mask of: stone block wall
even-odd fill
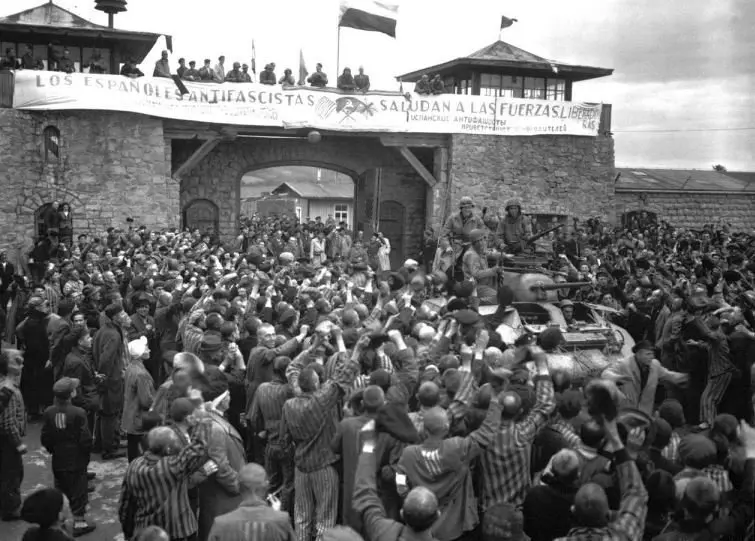
[[[733,229],[749,231],[755,230],[755,194],[678,193],[624,192],[616,190],[615,210],[618,217],[627,212],[645,210],[656,213],[659,219],[666,220],[674,227],[699,228],[706,224],[717,224],[730,223]]]
[[[124,226],[129,215],[138,223],[157,228],[178,226],[179,213],[178,184],[170,179],[170,152],[166,151],[162,120],[140,115],[92,111],[28,112],[0,108],[0,186],[2,190],[0,201],[0,248],[16,254],[31,248],[36,231],[35,212],[43,205],[56,200],[70,204],[73,216],[74,236],[83,233],[100,236],[109,226]],[[58,160],[46,159],[43,131],[48,126],[55,126],[60,132]]]
[[[584,219],[594,216],[614,220],[614,140],[609,136],[587,137],[556,135],[501,137],[474,135],[452,135],[449,175],[452,189],[449,199],[444,192],[438,194],[447,205],[454,213],[462,196],[471,196],[480,209],[485,205],[491,210],[499,210],[503,215],[505,202],[510,198],[520,198],[524,214],[556,214],[574,216]]]

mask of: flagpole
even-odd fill
[[[340,46],[341,30],[340,21],[338,26],[337,43],[337,63],[336,76],[337,78],[340,73]]]

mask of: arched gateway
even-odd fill
[[[381,208],[387,202],[399,200],[403,211],[400,227],[390,219],[385,223],[395,238],[392,257],[398,261],[417,256],[421,250],[422,234],[428,212],[428,201],[433,204],[432,190],[426,181],[404,157],[398,147],[386,146],[378,136],[359,136],[330,134],[314,145],[304,137],[284,139],[261,136],[226,138],[210,144],[175,137],[172,143],[173,163],[185,163],[199,152],[204,155],[194,167],[179,171],[181,208],[186,208],[192,201],[205,200],[214,203],[218,209],[218,231],[222,239],[235,236],[241,211],[241,180],[244,175],[257,170],[289,165],[300,165],[334,170],[349,176],[355,181],[353,225],[356,230],[371,235],[383,220]],[[426,168],[432,169],[436,153],[431,149],[418,148],[411,154],[427,164]],[[187,128],[176,125],[173,133],[170,126],[166,126],[166,136],[186,132]],[[433,137],[434,141],[443,144],[446,137]]]

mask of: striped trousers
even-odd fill
[[[331,465],[312,472],[303,472],[296,468],[294,481],[295,489],[295,503],[294,518],[297,541],[322,541],[325,532],[336,525],[338,509],[338,489],[339,483],[337,471]]]
[[[701,396],[700,411],[700,421],[712,425],[717,413],[717,409],[723,398],[732,380],[732,372],[725,372],[723,374],[709,377],[705,388]]]

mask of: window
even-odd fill
[[[520,77],[514,76],[502,76],[501,94],[500,95],[505,97],[520,98],[522,97],[522,82]]]
[[[492,74],[481,74],[480,94],[484,96],[496,96],[500,95],[501,83],[502,75]]]
[[[334,218],[337,223],[343,221],[349,223],[348,210],[348,204],[335,204],[334,209]]]
[[[299,222],[303,221],[302,220],[302,207],[300,206],[296,206],[295,209],[296,217]]]
[[[565,97],[565,92],[566,84],[565,80],[561,79],[553,79],[547,78],[547,90],[546,99],[551,100],[560,101],[564,101]]]
[[[463,79],[458,82],[456,89],[456,94],[464,94],[466,95],[471,94],[472,84],[470,79]]]
[[[524,92],[523,97],[530,99],[545,99],[545,78],[524,77]]]
[[[60,157],[60,132],[55,126],[48,126],[43,130],[44,146],[44,154],[46,162],[57,162]]]
[[[481,74],[481,89],[480,94],[484,96],[495,96],[515,98],[522,98],[522,79],[516,76],[493,74]]]

